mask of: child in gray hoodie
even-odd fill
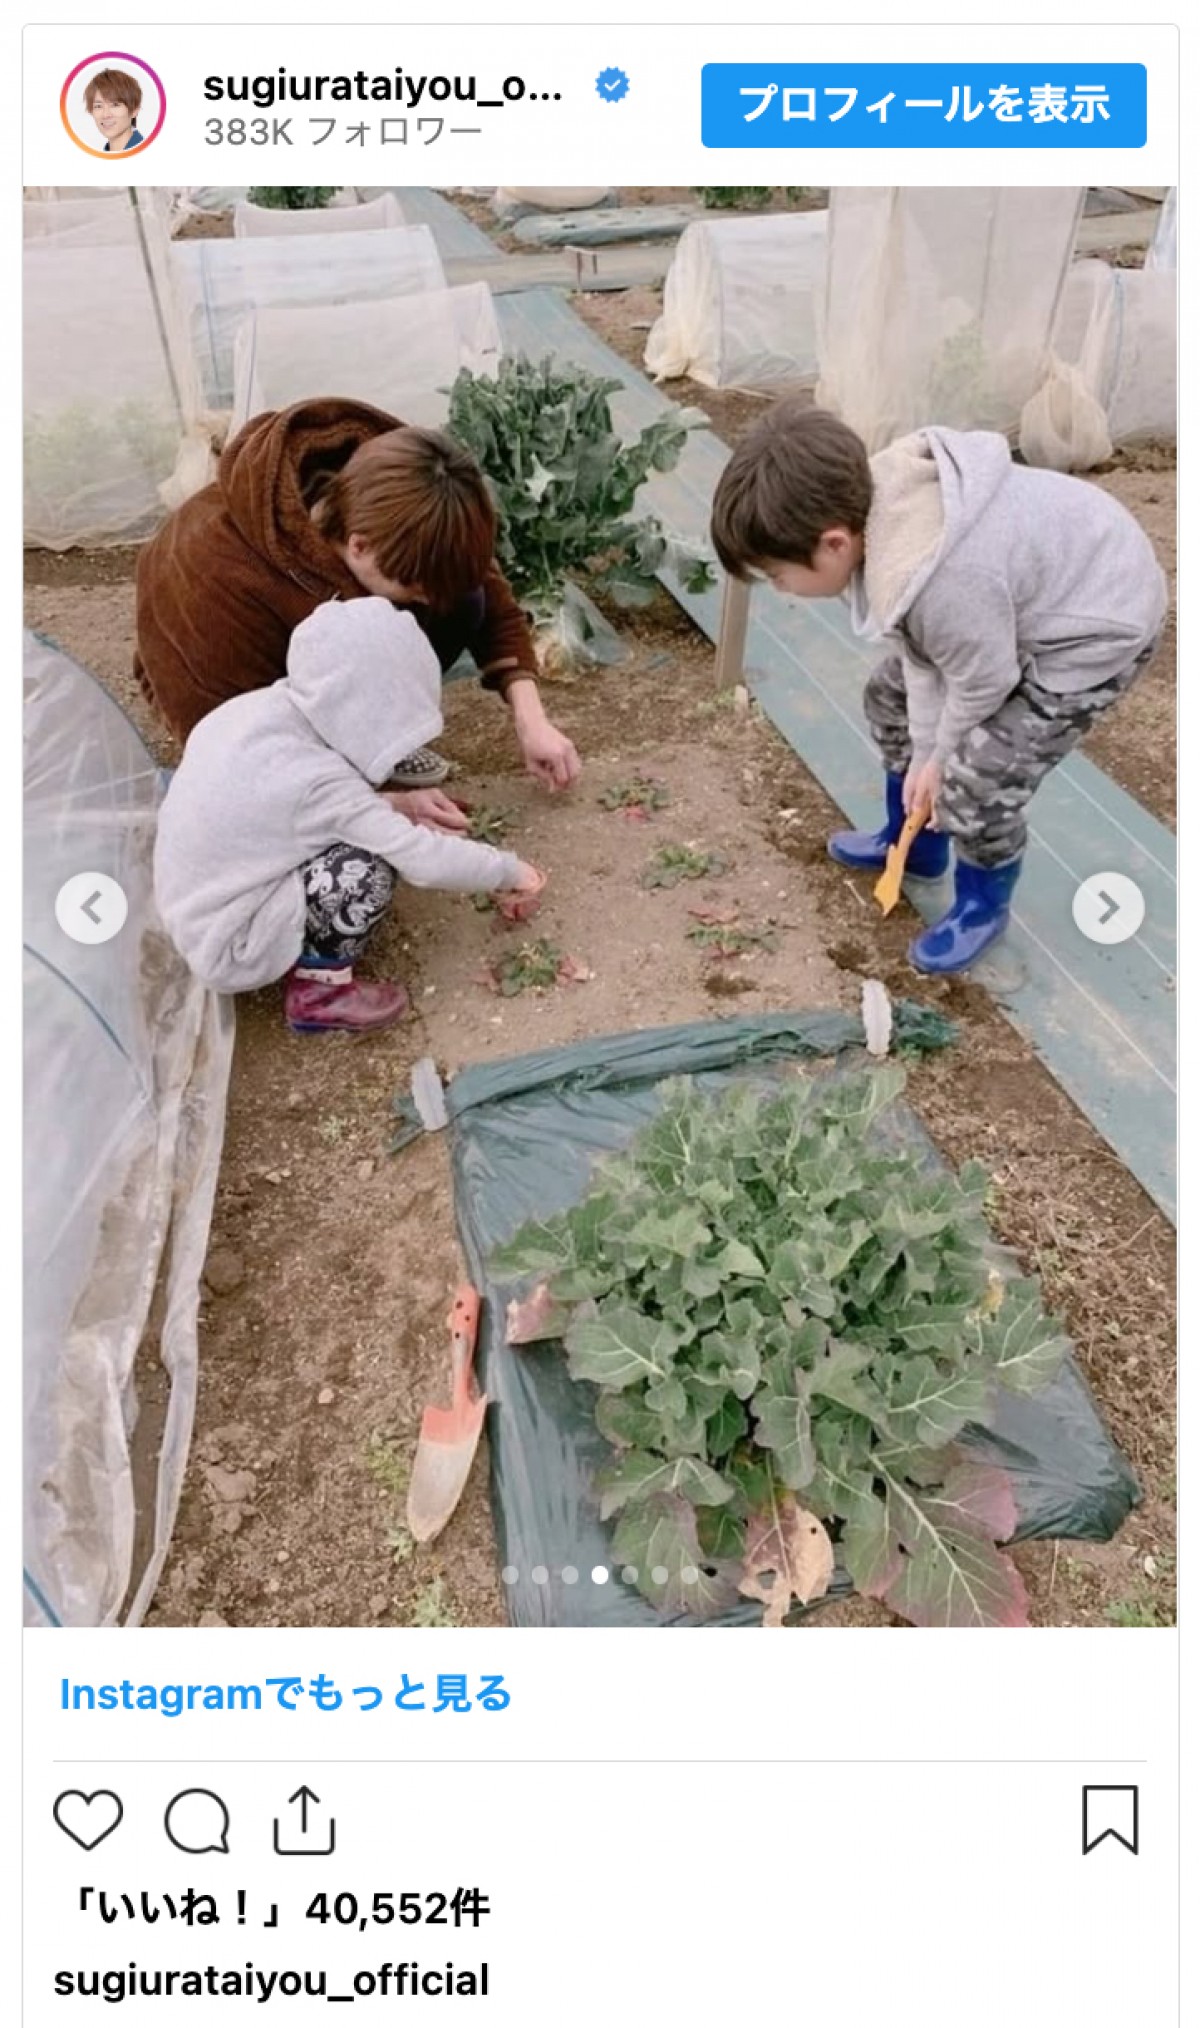
[[[209,713],[194,729],[160,811],[154,865],[156,902],[169,936],[197,976],[216,991],[240,993],[287,976],[284,1014],[296,1032],[365,1032],[394,1024],[408,1005],[403,986],[357,980],[354,968],[371,930],[388,911],[397,876],[415,886],[470,892],[511,892],[513,914],[532,912],[543,876],[512,854],[409,818],[380,789],[400,759],[442,732],[440,663],[413,617],[380,597],[364,597],[320,606],[291,636],[286,676],[271,686],[239,695]]]
[[[785,401],[741,441],[721,476],[714,502],[713,537],[722,565],[736,578],[759,572],[783,593],[805,597],[848,596],[855,631],[893,650],[867,680],[866,717],[886,769],[886,817],[878,832],[836,832],[827,849],[844,866],[878,871],[910,812],[928,813],[907,861],[912,876],[940,878],[955,844],[955,900],[948,912],[913,941],[908,955],[920,971],[939,973],[965,970],[1003,933],[1026,844],[1026,809],[1038,784],[1125,691],[1153,654],[1168,606],[1166,582],[1149,540],[1132,515],[1101,488],[1060,473],[1015,465],[1002,435],[930,427],[895,442],[871,459],[854,431],[831,414]]]

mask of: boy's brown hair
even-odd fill
[[[719,560],[730,577],[745,579],[750,570],[773,560],[810,566],[823,534],[836,525],[857,534],[864,530],[873,492],[867,449],[854,431],[834,415],[791,399],[777,403],[737,445],[719,480],[713,504],[712,537]]]
[[[483,473],[471,454],[449,436],[431,429],[403,425],[362,443],[338,473],[324,482],[313,516],[324,536],[343,545],[355,534],[369,545],[379,569],[394,583],[420,586],[431,608],[448,612],[481,585],[493,561],[497,516]]]
[[[102,95],[108,102],[123,104],[135,119],[140,108],[143,95],[142,87],[136,78],[120,69],[108,68],[98,73],[89,80],[84,93],[86,110],[91,114],[96,95]]]

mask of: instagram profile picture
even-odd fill
[[[140,153],[150,146],[162,128],[166,110],[165,92],[158,74],[142,59],[122,50],[95,53],[76,65],[65,80],[60,97],[60,116],[71,140],[86,153],[101,160]]]

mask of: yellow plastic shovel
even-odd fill
[[[892,911],[900,897],[904,873],[909,853],[916,838],[928,822],[932,812],[932,805],[924,802],[905,821],[897,842],[889,847],[884,870],[874,888],[874,894],[885,917]]]

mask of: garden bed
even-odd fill
[[[449,1296],[460,1272],[445,1144],[432,1138],[387,1157],[390,1103],[418,1057],[431,1053],[444,1069],[607,1032],[779,1007],[855,1006],[864,974],[954,1013],[963,1030],[957,1047],[912,1069],[909,1097],[948,1160],[979,1156],[996,1176],[991,1222],[1062,1315],[1113,1435],[1138,1470],[1146,1502],[1110,1546],[1027,1544],[1016,1553],[1038,1623],[1157,1623],[1173,1613],[1172,1231],[981,991],[964,982],[916,983],[902,956],[913,922],[906,907],[882,922],[864,891],[824,858],[823,839],[837,815],[792,752],[759,718],[713,704],[710,649],[666,597],[624,629],[632,650],[624,665],[551,691],[551,711],[580,746],[588,772],[572,798],[548,799],[522,778],[514,751],[497,738],[499,705],[469,682],[449,688],[444,749],[459,767],[455,790],[511,813],[511,840],[550,871],[552,885],[538,931],[595,972],[591,981],[505,1002],[477,983],[484,959],[513,945],[465,900],[407,895],[372,962],[408,980],[417,1013],[397,1034],[360,1040],[298,1040],[283,1029],[277,991],[241,1000],[228,1132],[203,1311],[198,1429],[173,1552],[151,1619],[160,1624],[495,1624],[505,1618],[481,1460],[459,1514],[435,1547],[414,1551],[403,1530],[403,1488],[421,1406],[442,1388]],[[28,617],[96,671],[148,731],[154,724],[129,675],[132,641],[131,556],[30,557]],[[695,906],[723,914],[734,903],[756,929],[773,917],[778,944],[743,959],[713,961],[686,936]],[[668,841],[721,852],[730,871],[665,889],[639,885],[648,861]],[[645,825],[603,808],[598,798],[638,776],[654,777],[671,800]],[[883,1609],[854,1600],[820,1615],[813,1626],[885,1620]]]

